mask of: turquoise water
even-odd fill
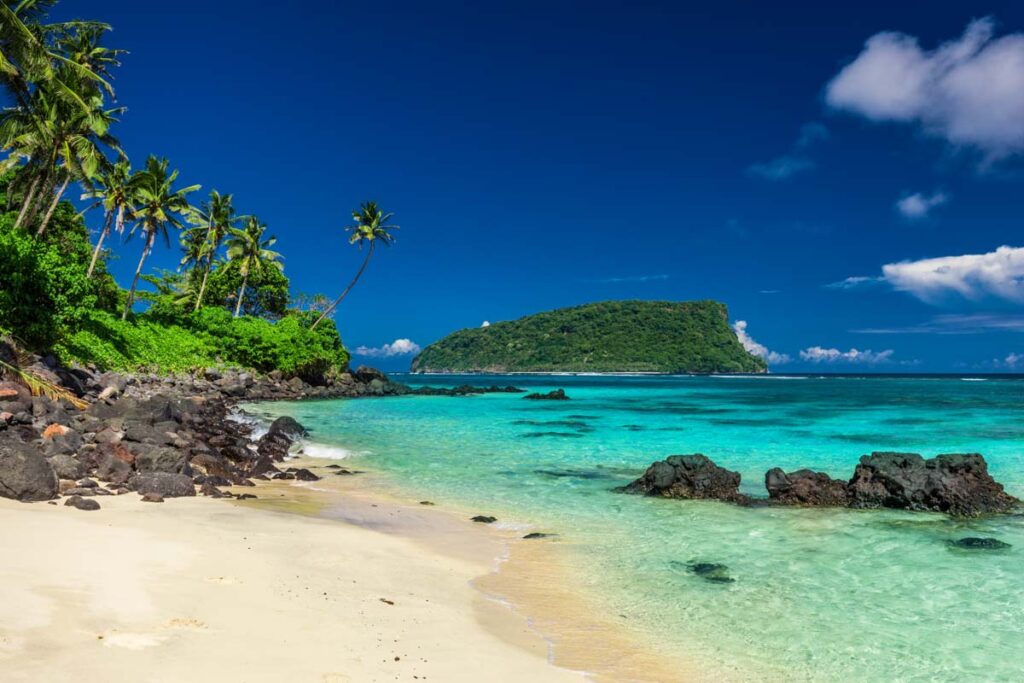
[[[860,455],[876,450],[910,450],[928,456],[946,452],[981,452],[1010,493],[1024,498],[1024,380],[964,381],[956,378],[608,377],[537,377],[473,377],[472,384],[510,383],[542,390],[565,387],[571,402],[534,402],[503,394],[462,398],[424,397],[260,404],[254,412],[292,415],[312,430],[314,441],[340,450],[311,450],[322,455],[350,452],[355,465],[382,471],[411,496],[453,503],[542,531],[557,532],[572,554],[581,585],[593,591],[608,611],[651,633],[662,646],[752,680],[858,681],[1024,681],[1024,517],[1018,515],[979,521],[954,521],[940,515],[883,511],[741,508],[713,502],[654,500],[609,492],[640,474],[650,462],[674,453],[702,452],[742,475],[744,492],[764,496],[763,473],[774,465],[788,470],[809,467],[847,478]],[[968,535],[996,537],[1013,545],[1006,551],[971,552],[951,550],[946,541]],[[709,583],[685,569],[693,560],[726,564],[734,583]],[[466,378],[408,377],[409,383],[453,386]]]

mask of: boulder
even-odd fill
[[[994,538],[978,537],[965,537],[959,539],[948,541],[950,547],[967,550],[1002,550],[1010,548],[1011,544],[999,540]]]
[[[129,481],[129,487],[143,495],[150,494],[155,494],[164,498],[175,497],[195,496],[195,488],[191,478],[187,475],[161,472],[135,474]]]
[[[1021,502],[1005,492],[1002,486],[989,475],[984,457],[978,454],[943,454],[927,460],[918,454],[906,453],[877,452],[862,457],[848,485],[851,506],[857,508],[891,508],[911,510],[942,512],[955,516],[968,517],[1012,511]]]
[[[96,461],[96,476],[102,481],[118,485],[126,484],[132,475],[132,466],[120,458],[110,453],[100,453]]]
[[[183,473],[187,466],[187,455],[172,447],[151,446],[140,444],[135,444],[136,448],[133,449],[135,453],[134,465],[136,470],[143,473],[157,472],[174,473]]]
[[[309,436],[308,430],[293,418],[289,416],[282,416],[275,419],[271,424],[268,430],[268,434],[275,433],[280,433],[286,436],[293,441]]]
[[[773,468],[765,474],[765,483],[771,502],[782,505],[823,506],[846,506],[848,502],[847,485],[846,481],[834,480],[826,474],[806,469],[786,473],[780,468]]]
[[[472,516],[471,521],[478,523],[489,524],[496,522],[497,518],[493,516],[485,515],[477,515],[473,517]]]
[[[376,379],[385,384],[389,382],[389,380],[385,373],[375,368],[363,365],[357,367],[352,374],[355,380],[360,383],[367,384]]]
[[[0,497],[10,498],[24,502],[50,500],[58,493],[58,478],[52,466],[36,448],[30,445],[8,439],[0,440]]]
[[[84,477],[87,471],[85,464],[70,455],[61,454],[48,458],[48,461],[59,479],[67,479],[76,480]]]
[[[80,495],[73,495],[66,499],[64,505],[74,507],[80,510],[89,511],[100,510],[100,505],[96,500],[91,498],[84,498]]]
[[[662,461],[653,463],[641,477],[626,486],[616,489],[620,492],[683,499],[714,499],[743,504],[750,503],[749,499],[738,491],[741,478],[740,474],[717,466],[712,460],[701,454],[673,455]]]

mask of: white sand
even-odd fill
[[[549,665],[546,644],[509,610],[482,597],[469,583],[492,569],[495,548],[485,532],[464,523],[448,531],[450,549],[442,552],[416,540],[416,530],[431,513],[408,508],[367,507],[341,516],[377,515],[367,521],[382,528],[408,518],[412,533],[401,537],[334,520],[274,512],[243,503],[201,498],[169,500],[162,504],[141,503],[136,495],[98,498],[103,509],[93,512],[39,503],[27,505],[0,499],[0,681],[441,681],[583,681],[585,676]],[[269,486],[256,489],[262,500],[279,489]]]

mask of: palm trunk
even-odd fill
[[[117,214],[115,221],[115,229],[118,234],[123,233],[124,227],[124,205],[118,207]]]
[[[136,270],[121,319],[122,321],[126,320],[128,313],[131,308],[133,303],[139,277],[145,261],[152,247],[155,237],[155,231],[149,234]]]
[[[114,216],[113,212],[108,212],[106,216],[103,229],[100,234],[91,259],[90,265],[87,272],[87,279],[91,278],[93,272],[104,240],[109,233]]]
[[[240,287],[234,315],[235,318],[239,317],[242,303],[245,291],[247,284],[248,274],[243,276],[243,280]]]
[[[201,307],[210,271],[212,267],[212,256],[208,258],[208,260],[204,272],[194,311],[198,311]]]
[[[369,249],[365,258],[359,270],[353,279],[343,292],[319,318],[315,321],[310,330],[315,330],[318,325],[327,317],[332,314],[335,309],[353,288],[365,270],[369,262],[375,247],[375,242],[371,241]]]
[[[14,225],[14,229],[18,229],[22,224],[34,196],[40,180],[40,176],[35,176],[24,199],[18,216]]]
[[[46,172],[42,178],[40,187],[33,200],[25,217],[24,225],[27,227],[31,225],[39,211],[46,197],[53,192],[54,185],[49,172]]]
[[[36,234],[37,237],[41,237],[44,233],[53,214],[58,204],[66,190],[70,181],[70,175],[64,181],[54,196],[52,201],[44,217]]]

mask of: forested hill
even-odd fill
[[[414,372],[651,372],[674,373],[761,373],[768,369],[764,360],[750,354],[743,348],[729,324],[726,305],[713,301],[678,302],[658,301],[609,301],[550,311],[484,327],[460,330],[425,348],[413,362]]]

